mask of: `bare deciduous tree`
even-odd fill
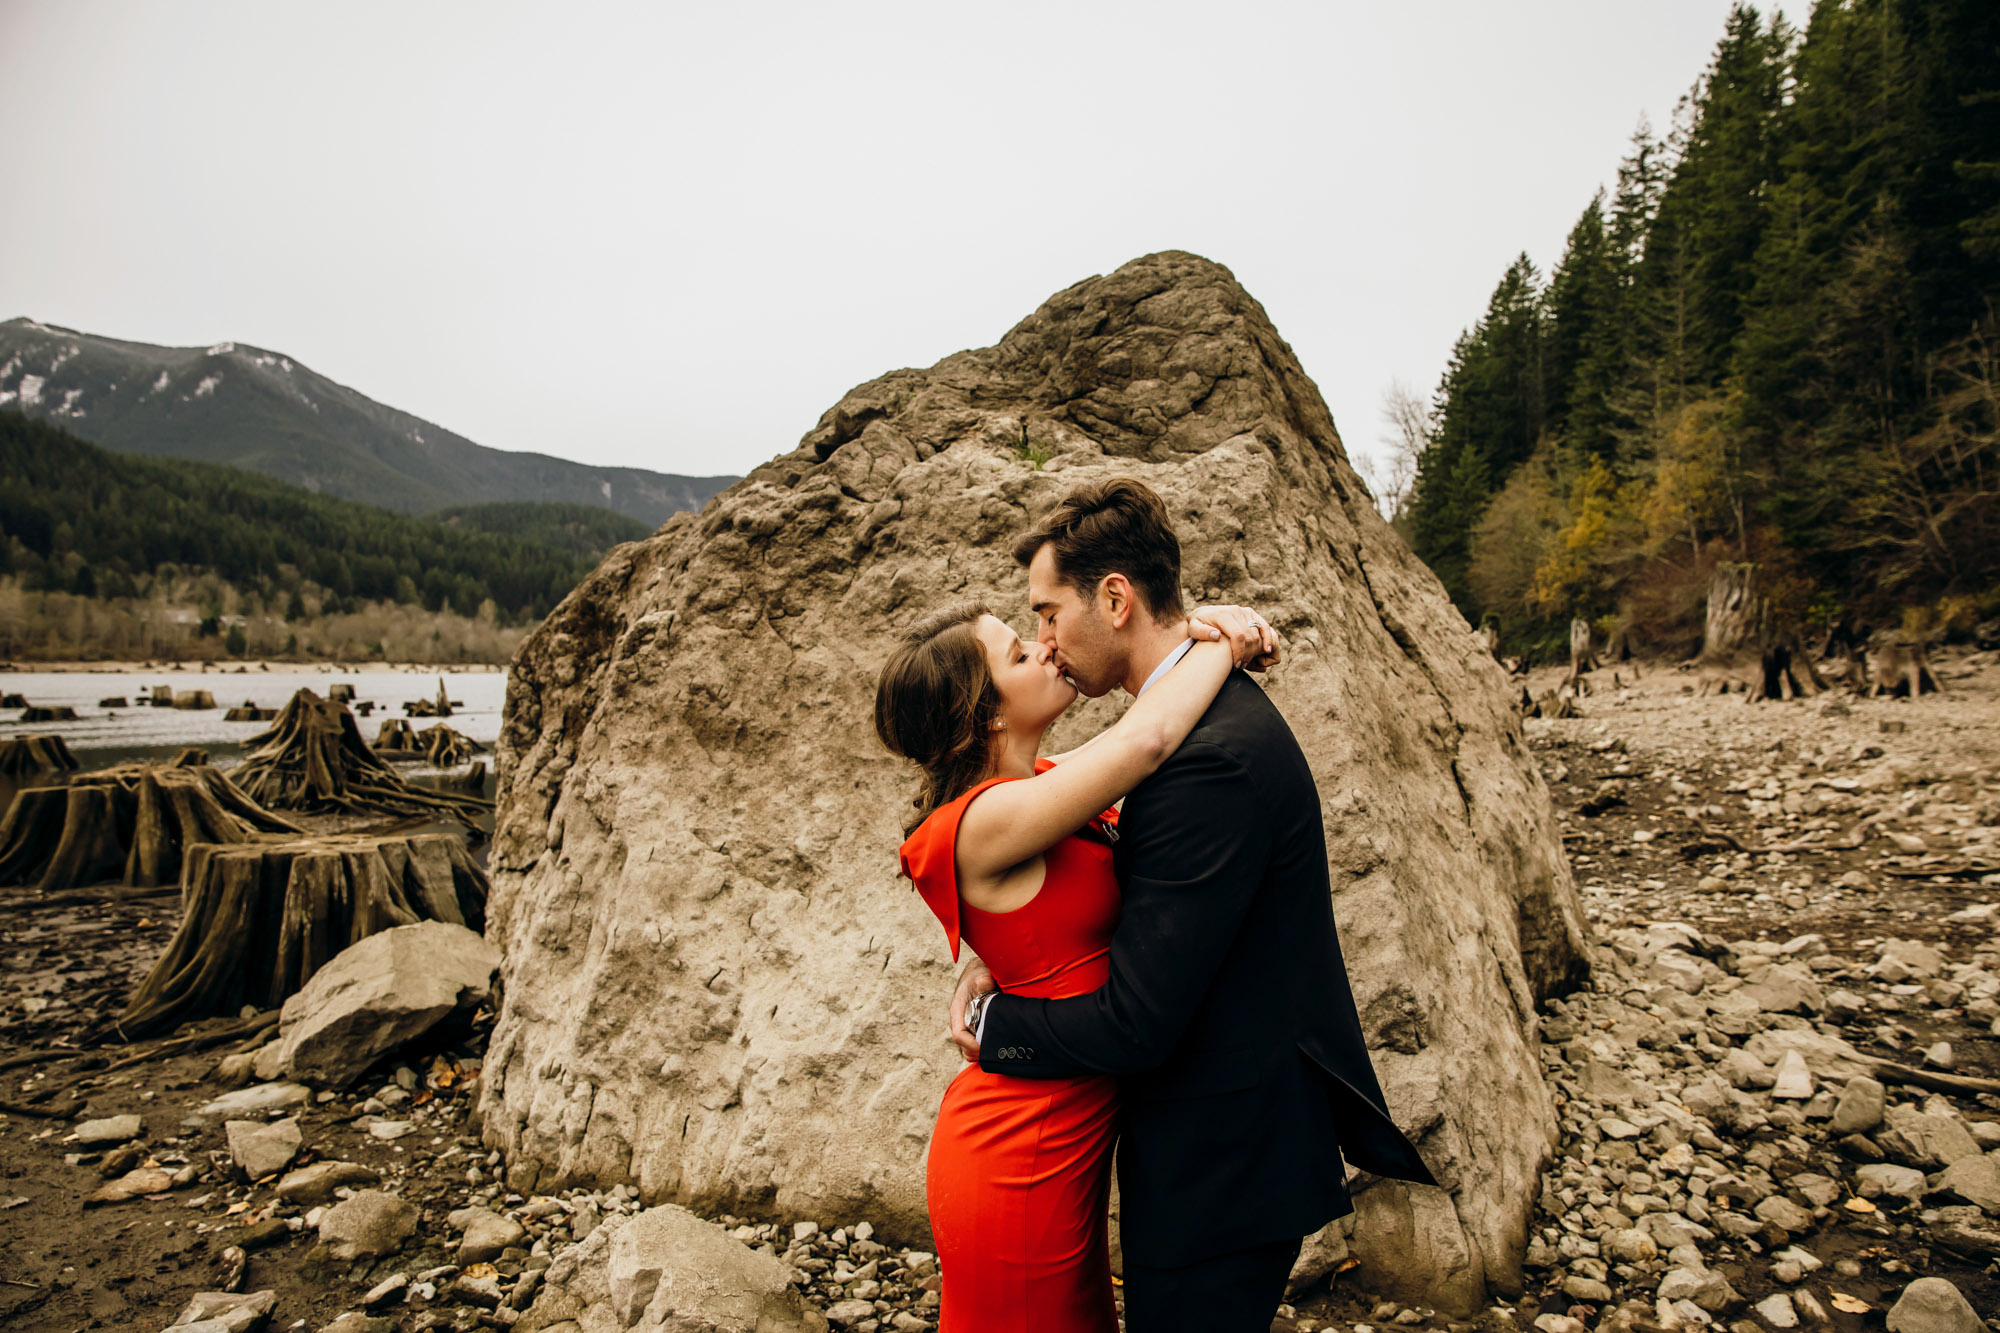
[[[1431,425],[1429,404],[1398,377],[1383,396],[1382,412],[1386,430],[1377,438],[1387,449],[1386,461],[1364,456],[1356,464],[1375,493],[1378,508],[1392,523],[1402,516],[1410,496],[1420,458],[1430,442]]]

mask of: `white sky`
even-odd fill
[[[492,446],[689,474],[739,473],[788,448],[852,385],[996,340],[1052,292],[1156,249],[1188,249],[1226,264],[1267,309],[1325,395],[1351,452],[1376,449],[1384,391],[1397,376],[1427,394],[1512,255],[1524,249],[1546,270],[1594,189],[1608,183],[1642,112],[1661,130],[1721,36],[1728,0],[1493,0],[926,4],[101,3],[96,0],[0,0],[0,142],[6,143],[0,228],[0,319],[18,314],[110,336],[183,346],[233,339],[282,351],[357,390]]]

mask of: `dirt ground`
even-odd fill
[[[1952,1074],[2000,1078],[1991,1000],[1970,993],[1950,1004],[1863,976],[1860,966],[1889,938],[1927,941],[1959,964],[2000,947],[2000,667],[1990,654],[1939,661],[1946,692],[1911,701],[1833,695],[1800,702],[1745,705],[1739,696],[1697,696],[1692,676],[1663,665],[1600,671],[1577,719],[1524,724],[1550,786],[1603,958],[1591,1000],[1614,1004],[1628,983],[1620,933],[1673,921],[1741,949],[1819,934],[1837,962],[1825,984],[1870,990],[1869,1012],[1841,1022],[1840,1034],[1868,1055],[1915,1066],[1946,1041]],[[307,1262],[313,1234],[268,1186],[234,1180],[220,1125],[189,1119],[199,1106],[229,1089],[209,1079],[220,1056],[254,1039],[174,1052],[157,1042],[92,1046],[173,933],[179,903],[173,894],[44,905],[20,890],[0,890],[0,1326],[24,1332],[163,1328],[190,1296],[227,1279],[231,1246],[248,1252],[243,1289],[278,1292],[274,1329],[317,1329],[356,1302],[354,1279],[330,1282]],[[361,1163],[427,1211],[416,1254],[398,1259],[399,1272],[448,1264],[442,1214],[499,1173],[469,1119],[483,1032],[410,1061],[394,1109],[413,1129],[393,1140],[372,1132],[394,1078],[299,1107],[307,1156]],[[1924,1233],[1877,1217],[1860,1230],[1841,1220],[1798,1242],[1860,1265],[1847,1284],[1871,1309],[1833,1316],[1842,1332],[1881,1325],[1883,1305],[1916,1272],[1952,1277],[1984,1316],[2000,1305],[1999,1265],[1923,1244]],[[1308,1330],[1385,1323],[1446,1327],[1442,1316],[1378,1303],[1338,1276],[1287,1309],[1277,1327]],[[1599,1313],[1562,1293],[1559,1271],[1531,1271],[1528,1291],[1473,1320],[1479,1328],[1527,1328],[1541,1312]],[[109,1151],[63,1141],[76,1121],[129,1113],[144,1118],[139,1148]],[[152,1195],[92,1206],[107,1173],[151,1163],[185,1181]],[[1734,1280],[1747,1301],[1769,1288],[1748,1252]],[[1995,1119],[2000,1102],[1989,1094],[1955,1099],[1966,1119]],[[457,1311],[458,1327],[504,1323],[492,1312]],[[399,1306],[399,1329],[441,1324]],[[184,1040],[227,1025],[220,1020],[176,1033]]]

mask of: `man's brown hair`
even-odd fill
[[[1128,477],[1079,485],[1013,544],[1014,559],[1027,567],[1044,545],[1052,546],[1057,576],[1087,600],[1093,598],[1102,579],[1112,573],[1124,574],[1153,618],[1163,621],[1183,615],[1180,585],[1180,548],[1163,501],[1149,486]]]

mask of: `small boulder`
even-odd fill
[[[395,1322],[388,1318],[371,1316],[358,1312],[347,1312],[337,1317],[321,1329],[319,1333],[395,1333]]]
[[[379,1181],[378,1173],[367,1166],[343,1161],[321,1161],[288,1173],[278,1183],[276,1190],[278,1197],[286,1202],[307,1206],[323,1204],[333,1201],[335,1190],[373,1185]]]
[[[1786,1051],[1778,1063],[1771,1092],[1775,1099],[1809,1100],[1814,1094],[1815,1088],[1813,1079],[1802,1053],[1794,1049]]]
[[[332,1259],[348,1261],[394,1254],[416,1231],[420,1214],[416,1206],[392,1194],[370,1189],[332,1207],[322,1215],[319,1225],[320,1242]]]
[[[1800,1322],[1790,1296],[1784,1292],[1776,1292],[1759,1301],[1752,1307],[1755,1314],[1770,1328],[1782,1330],[1796,1328]]]
[[[1855,1173],[1861,1197],[1872,1199],[1886,1196],[1911,1201],[1921,1198],[1925,1188],[1925,1178],[1922,1172],[1913,1168],[1887,1163],[1874,1163],[1859,1167]]]
[[[1874,1137],[1889,1159],[1924,1170],[1935,1170],[1981,1154],[1978,1144],[1948,1102],[1934,1098],[1921,1111],[1906,1105],[1889,1108],[1885,1115],[1886,1126]]]
[[[309,1100],[312,1091],[299,1083],[261,1083],[223,1095],[195,1109],[186,1119],[201,1124],[211,1124],[234,1119],[243,1119],[302,1104]]]
[[[1850,1079],[1844,1087],[1829,1125],[1830,1131],[1836,1134],[1869,1133],[1882,1123],[1886,1101],[1886,1091],[1883,1084],[1872,1078],[1861,1076]]]
[[[302,1144],[302,1135],[297,1119],[288,1118],[273,1122],[235,1120],[227,1121],[224,1126],[231,1158],[243,1172],[246,1179],[255,1182],[283,1170],[297,1155]]]
[[[120,1115],[84,1121],[75,1126],[67,1137],[68,1141],[83,1145],[94,1145],[123,1143],[136,1138],[143,1132],[142,1118],[137,1115]]]
[[[522,1243],[527,1235],[525,1228],[512,1219],[483,1208],[472,1207],[455,1211],[447,1218],[452,1226],[464,1232],[454,1261],[461,1266],[494,1260],[505,1249]]]
[[[1988,1156],[1964,1157],[1945,1168],[1939,1180],[1939,1188],[1977,1206],[1989,1215],[2000,1214],[2000,1160]]]
[[[231,1333],[244,1333],[262,1327],[275,1307],[277,1298],[274,1290],[250,1293],[206,1292],[193,1296],[168,1329],[200,1327],[207,1333],[211,1327]]]
[[[488,999],[500,957],[497,949],[469,928],[440,921],[424,921],[372,934],[336,955],[284,1004],[280,1025],[281,1061],[288,1076],[330,1087],[346,1087],[379,1059],[454,1017],[467,1017]]]
[[[1891,1333],[1985,1333],[1984,1324],[1974,1309],[1955,1285],[1944,1278],[1926,1277],[1910,1282],[1887,1315],[1886,1324]]]

